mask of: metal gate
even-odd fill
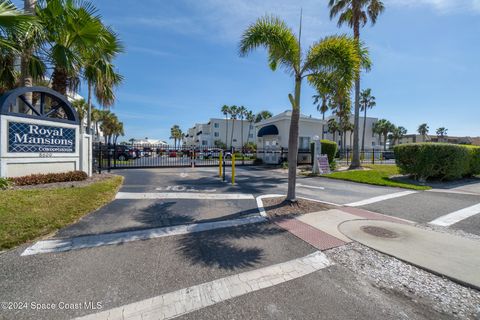
[[[219,166],[220,155],[223,151],[223,155],[226,165],[231,165],[232,152],[213,147],[204,146],[200,147],[157,145],[115,144],[94,143],[93,147],[94,167],[97,171],[115,169],[142,168],[175,167]],[[236,161],[236,165],[250,165],[254,163],[255,153],[241,152],[234,152]]]

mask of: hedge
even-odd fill
[[[321,140],[321,153],[323,154],[327,154],[328,160],[331,165],[334,163],[335,156],[337,152],[338,147],[336,142],[328,140]],[[314,142],[311,142],[311,150],[312,158],[313,160],[314,150]]]
[[[89,177],[85,172],[81,171],[70,171],[68,172],[60,173],[38,174],[34,174],[26,176],[11,178],[9,179],[13,184],[18,186],[33,185],[61,182],[81,181],[85,180]]]
[[[475,175],[480,173],[480,147],[440,143],[417,143],[413,144],[396,145],[394,148],[396,162],[402,174],[411,174],[415,179],[422,180],[434,179],[441,180],[452,180],[462,178],[462,177]]]

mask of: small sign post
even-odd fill
[[[314,143],[314,160],[317,160],[318,158],[321,154],[321,144],[320,139],[318,135],[317,135],[313,137]],[[313,161],[313,165],[312,172],[314,174],[318,174],[319,172],[319,166],[318,161]]]

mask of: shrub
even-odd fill
[[[7,189],[9,187],[10,183],[8,179],[4,178],[1,178],[0,176],[0,190]]]
[[[458,179],[472,174],[477,168],[480,153],[465,146],[451,144],[437,143],[418,143],[414,144],[407,144],[395,146],[394,150],[396,161],[401,173],[413,175],[414,178],[424,180],[430,179],[449,180]]]
[[[336,142],[328,140],[321,140],[321,153],[327,155],[330,166],[334,163],[334,160],[338,150],[338,147]],[[311,142],[311,150],[312,158],[313,160],[314,150],[314,142]]]
[[[288,169],[288,162],[287,161],[283,161],[282,163],[281,161],[281,168],[284,169]]]
[[[468,149],[470,158],[469,171],[469,175],[480,175],[480,147],[476,146],[464,146]]]
[[[72,171],[68,172],[60,173],[38,174],[34,174],[26,176],[21,177],[9,178],[13,183],[18,186],[43,184],[60,182],[79,181],[85,180],[89,177],[85,172],[81,171]]]
[[[259,165],[263,164],[263,160],[260,158],[255,158],[253,162],[253,164],[258,165]]]

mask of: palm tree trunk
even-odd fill
[[[225,138],[226,138],[225,142],[225,146],[228,151],[228,119],[227,115],[225,115],[226,119],[226,133]]]
[[[353,151],[352,163],[351,161],[350,169],[360,168],[361,164],[360,165],[359,147],[359,124],[360,102],[360,70],[356,73],[355,86],[355,103],[354,126]],[[354,39],[359,41],[360,37],[360,23],[357,17],[354,23]]]
[[[367,108],[365,105],[364,114],[363,128],[362,139],[362,147],[361,149],[363,153],[365,150],[365,138],[366,124]]]
[[[388,133],[385,133],[384,136],[384,151],[386,151],[387,150],[386,145],[388,137]]]
[[[21,57],[21,64],[20,68],[21,74],[21,86],[26,87],[31,87],[33,84],[33,80],[29,68],[30,59],[33,53],[32,47],[28,46],[23,49]],[[36,0],[24,0],[24,12],[30,15],[35,15]],[[32,92],[28,92],[23,95],[27,101],[27,102],[32,103]],[[25,106],[27,110],[23,110],[24,113],[29,109]]]
[[[241,144],[242,156],[242,160],[243,158],[244,149],[243,140],[243,118],[241,118]]]
[[[91,134],[91,122],[92,104],[91,100],[92,92],[92,85],[91,81],[88,81],[88,93],[87,102],[88,106],[87,115],[87,134]],[[83,122],[82,125],[83,127]]]
[[[52,75],[52,89],[58,92],[63,95],[66,95],[67,87],[67,78],[68,78],[67,74],[65,70],[61,68],[55,67],[53,72]]]
[[[250,137],[252,122],[249,122],[249,128],[248,133],[247,140],[246,144],[248,145]]]
[[[289,134],[288,153],[288,188],[286,200],[292,202],[296,201],[296,175],[298,152],[299,119],[300,117],[300,104],[301,84],[302,80],[301,76],[297,75],[295,79],[295,88],[294,105],[292,109],[292,114],[291,118]]]
[[[235,119],[232,119],[232,124],[231,139],[230,143],[231,145],[232,150],[233,148],[233,137],[234,131]]]
[[[323,141],[324,137],[324,127],[325,113],[322,113],[322,131],[321,138]]]

